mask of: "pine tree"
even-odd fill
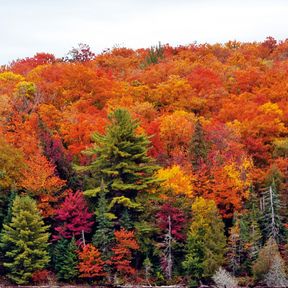
[[[3,231],[3,235],[1,239],[1,249],[5,249],[5,257],[4,266],[8,271],[7,276],[14,282],[18,284],[28,284],[32,276],[33,272],[43,269],[49,263],[48,248],[48,242],[49,234],[47,231],[48,227],[44,225],[44,223],[34,200],[27,196],[23,197],[16,196],[12,208],[12,218],[10,223],[4,226]]]
[[[183,262],[183,266],[186,271],[188,276],[198,280],[204,277],[204,278],[212,276],[216,269],[223,264],[225,251],[226,239],[224,233],[224,224],[219,215],[216,205],[213,200],[206,200],[200,197],[195,200],[192,206],[192,212],[193,220],[188,234],[187,243],[187,253]]]
[[[85,167],[77,167],[81,170],[88,171],[91,177],[87,177],[88,181],[87,186],[93,189],[85,190],[85,195],[91,197],[95,197],[102,191],[101,182],[103,180],[109,207],[119,220],[125,206],[131,220],[135,217],[135,211],[141,206],[137,202],[137,195],[150,189],[156,183],[156,179],[153,175],[157,167],[153,162],[152,158],[148,157],[147,154],[150,142],[145,134],[137,135],[136,130],[139,125],[138,121],[132,119],[128,111],[123,109],[118,109],[109,115],[110,123],[106,130],[106,134],[102,135],[97,133],[93,134],[92,139],[95,143],[93,147],[85,153],[97,157],[91,164]]]
[[[205,140],[205,136],[203,128],[201,123],[198,119],[195,125],[195,130],[190,143],[190,150],[192,166],[194,170],[198,170],[201,164],[202,163],[206,161],[208,150],[207,144]]]
[[[54,267],[57,277],[59,280],[70,281],[75,279],[79,274],[77,267],[78,263],[78,259],[77,254],[78,248],[76,244],[75,238],[70,239],[72,240],[64,239],[60,239],[56,244],[53,253],[54,257],[53,261],[54,263]]]

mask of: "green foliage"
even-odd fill
[[[136,201],[138,192],[144,193],[155,185],[156,181],[153,175],[157,167],[153,162],[152,158],[147,156],[149,142],[148,137],[142,134],[137,136],[136,130],[139,125],[137,121],[132,119],[128,111],[124,109],[117,109],[108,116],[111,123],[106,130],[106,134],[102,135],[97,133],[93,134],[92,138],[95,143],[93,147],[85,153],[96,157],[89,166],[79,168],[88,171],[90,176],[87,180],[87,190],[84,195],[91,197],[97,196],[101,193],[102,185],[106,195],[111,212],[118,218],[121,216],[123,207],[129,208],[129,216],[131,216],[130,212],[138,210],[139,205]]]
[[[220,217],[214,201],[210,200],[206,200],[200,197],[195,200],[192,206],[193,220],[188,234],[187,245],[187,253],[184,261],[183,262],[183,266],[188,276],[199,280],[204,277],[204,278],[212,276],[216,269],[224,263],[224,257],[226,241],[224,233],[224,225]]]
[[[4,266],[8,271],[7,276],[14,282],[18,284],[28,284],[34,272],[42,269],[49,263],[48,248],[48,242],[49,234],[47,231],[48,227],[44,225],[44,223],[34,200],[27,196],[23,197],[16,196],[12,208],[12,218],[9,224],[4,224],[3,227],[1,242],[1,249],[5,249],[5,255]]]
[[[1,137],[0,138],[0,193],[2,193],[2,191],[6,191],[5,189],[16,187],[17,182],[18,178],[20,178],[22,174],[21,172],[24,166],[24,160],[23,155],[20,151],[9,144]]]
[[[59,280],[70,281],[75,279],[79,274],[77,267],[78,263],[77,251],[78,249],[74,238],[70,239],[72,240],[64,239],[60,239],[56,244],[53,251],[53,261],[55,272],[56,270],[57,277]]]
[[[251,267],[253,262],[257,257],[262,244],[262,235],[259,223],[259,218],[260,220],[261,213],[259,209],[259,200],[252,189],[251,189],[250,193],[250,197],[245,206],[245,212],[239,217],[240,237],[240,241],[241,253],[240,257],[241,265],[241,272],[246,273],[251,271]]]
[[[98,206],[95,213],[96,215],[96,219],[97,227],[92,239],[93,243],[101,252],[104,257],[109,258],[110,253],[110,249],[114,241],[114,236],[113,227],[114,225],[111,219],[111,213],[109,213],[109,210],[107,200],[105,196],[105,190],[101,192],[99,197]]]
[[[198,169],[201,163],[206,161],[208,150],[207,144],[205,140],[205,136],[203,128],[201,123],[198,119],[195,125],[195,130],[191,139],[190,146],[190,150],[192,166],[193,166],[194,170]]]
[[[160,62],[158,61],[164,58],[164,49],[160,42],[159,42],[158,46],[153,46],[149,49],[148,54],[146,57],[144,62],[143,65],[144,68],[152,64],[156,64]]]

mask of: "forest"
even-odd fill
[[[184,285],[196,287],[202,284],[228,288],[258,285],[288,287],[288,233],[288,40],[280,41],[268,36],[265,41],[252,43],[232,41],[222,44],[194,44],[175,47],[159,44],[150,48],[133,50],[123,47],[114,47],[96,55],[86,43],[73,48],[62,59],[48,53],[38,53],[34,56],[16,60],[0,67],[0,284],[35,285],[50,283],[132,285]]]

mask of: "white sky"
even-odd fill
[[[201,43],[226,42],[230,40],[249,41],[262,41],[268,36],[272,36],[276,39],[281,40],[288,38],[288,0],[194,0],[65,0],[0,0],[0,64],[6,64],[14,59],[33,56],[37,52],[49,52],[58,57],[64,56],[71,48],[79,43],[88,43],[94,52],[99,53],[106,48],[110,48],[116,45],[134,48],[149,47],[160,42],[164,44],[168,43],[174,46],[189,44],[194,42]]]

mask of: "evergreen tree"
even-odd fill
[[[77,252],[78,248],[76,244],[76,242],[74,238],[70,239],[72,240],[64,239],[60,239],[56,244],[53,253],[54,259],[53,259],[55,271],[59,280],[69,281],[73,280],[77,277],[79,273],[77,268],[78,262]]]
[[[201,123],[198,119],[195,125],[195,130],[190,143],[190,151],[192,166],[194,170],[198,170],[198,169],[201,164],[202,163],[206,161],[208,150],[207,144],[205,140],[205,136],[203,128]]]
[[[5,249],[5,257],[4,266],[8,271],[7,276],[14,282],[18,284],[28,284],[32,276],[33,272],[43,269],[49,263],[48,248],[48,242],[49,234],[47,231],[48,227],[44,225],[44,223],[34,200],[27,196],[23,197],[16,196],[12,208],[12,218],[9,224],[4,224],[1,241],[1,249]]]
[[[245,206],[245,210],[243,212],[238,218],[237,223],[239,235],[238,241],[237,252],[237,258],[239,262],[238,271],[239,274],[246,274],[251,272],[251,267],[253,262],[257,257],[260,249],[262,245],[262,236],[259,223],[258,223],[261,214],[258,206],[259,204],[259,200],[253,190],[251,189],[250,193],[250,197]],[[231,252],[231,245],[229,245],[230,249]]]
[[[282,221],[282,218],[280,214],[281,206],[278,192],[275,185],[274,180],[271,185],[265,192],[262,199],[262,224],[263,232],[265,239],[269,239],[271,237],[275,239],[278,243],[284,240],[284,229]]]
[[[99,197],[98,206],[95,213],[96,215],[96,219],[97,227],[92,240],[93,244],[100,250],[103,256],[103,258],[109,258],[109,254],[111,246],[113,245],[114,240],[113,221],[112,223],[113,216],[109,211],[107,200],[104,191],[101,192]]]
[[[157,167],[153,162],[152,158],[148,157],[147,154],[150,142],[145,134],[137,135],[136,130],[139,125],[137,120],[133,120],[127,110],[121,109],[117,109],[109,115],[110,123],[106,130],[106,134],[102,135],[97,133],[93,134],[92,138],[95,143],[93,147],[85,153],[95,157],[91,164],[85,167],[79,167],[80,170],[85,170],[89,172],[91,177],[87,177],[88,180],[87,187],[93,188],[85,191],[85,195],[91,197],[95,197],[102,191],[101,182],[103,180],[104,189],[107,190],[106,195],[109,207],[118,220],[122,214],[124,206],[126,207],[129,217],[132,221],[136,211],[140,206],[137,202],[137,196],[139,192],[144,192],[150,189],[157,182],[153,175]]]
[[[187,253],[184,261],[183,266],[186,271],[188,276],[198,280],[204,277],[204,278],[212,276],[216,269],[223,264],[225,251],[226,239],[224,233],[224,224],[219,215],[216,205],[213,200],[206,200],[200,197],[195,200],[192,206],[192,213],[193,219],[190,230],[188,234],[187,245]]]
[[[240,221],[238,217],[237,216],[234,225],[231,227],[228,242],[228,251],[227,256],[229,268],[230,268],[234,276],[238,274],[240,270],[241,264],[241,257],[243,252],[242,249],[240,231]]]

